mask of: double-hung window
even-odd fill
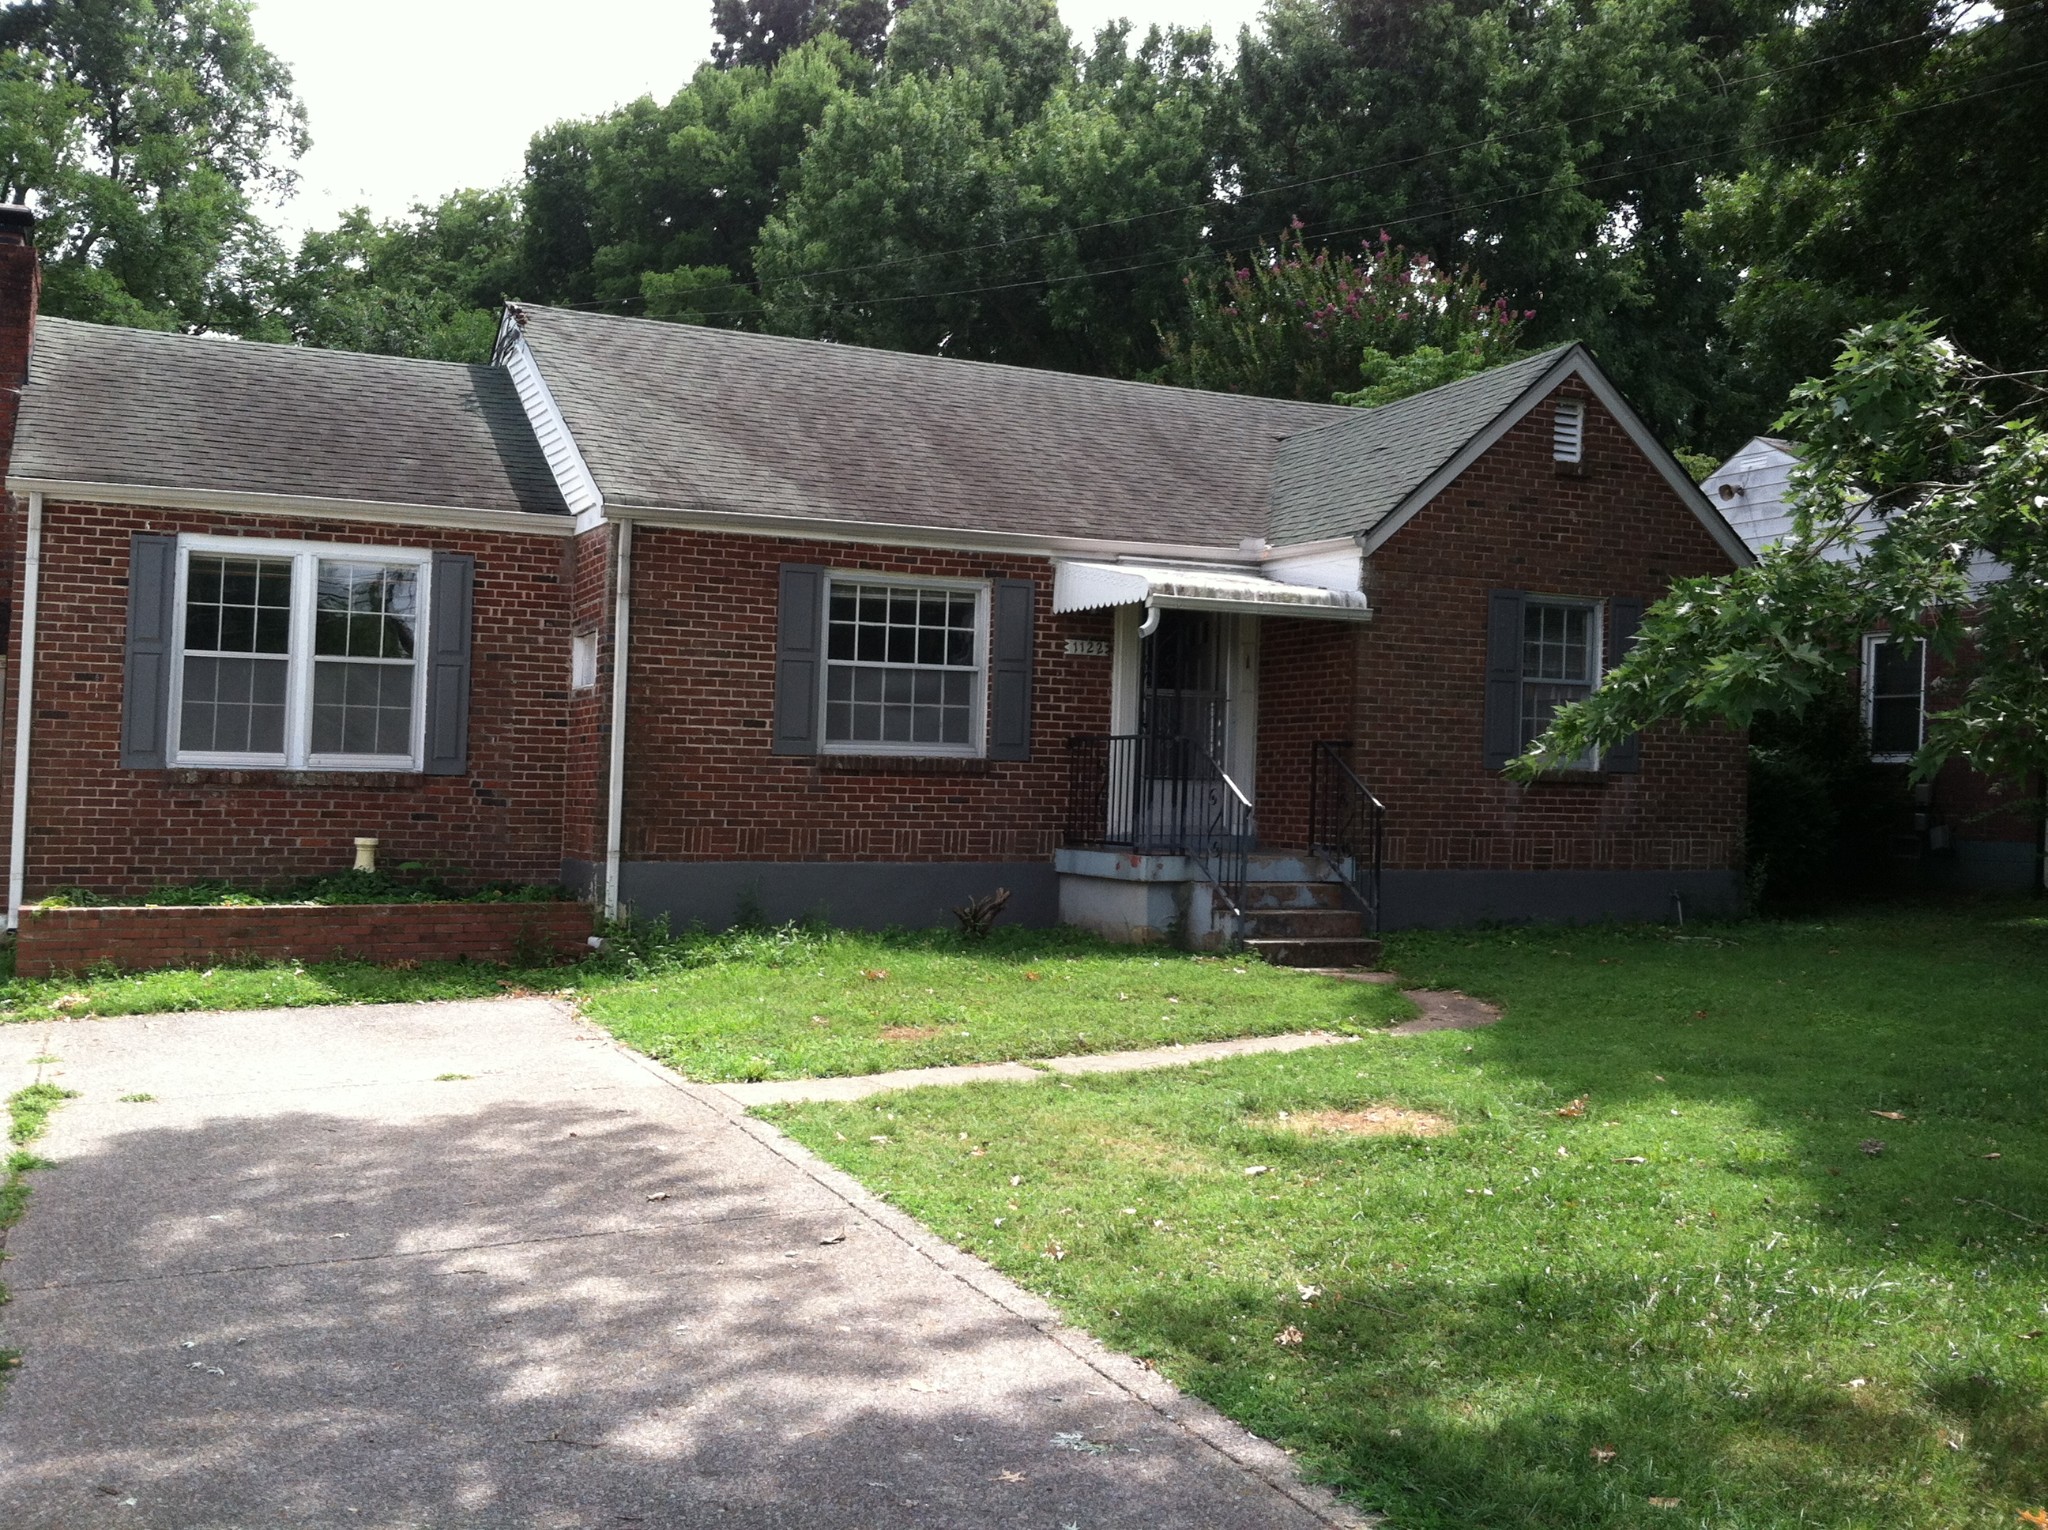
[[[1922,639],[1899,639],[1873,633],[1864,639],[1863,667],[1865,720],[1874,762],[1900,762],[1912,759],[1923,743],[1926,642]]]
[[[1542,734],[1559,708],[1587,698],[1600,681],[1601,609],[1599,603],[1529,596],[1524,607],[1521,653],[1520,746],[1524,750]],[[1597,754],[1592,753],[1562,764],[1561,769],[1597,769]]]
[[[832,576],[827,591],[823,742],[827,752],[976,755],[982,751],[986,664],[987,592],[983,585]]]
[[[191,536],[180,542],[176,605],[180,646],[171,681],[172,762],[182,765],[413,770],[420,768],[426,679],[423,662],[432,560],[431,553]]]

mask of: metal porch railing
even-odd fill
[[[1366,916],[1372,933],[1380,931],[1381,887],[1386,807],[1355,773],[1345,757],[1351,747],[1348,741],[1318,741],[1313,745],[1310,785],[1310,850],[1329,864]]]
[[[1178,854],[1192,859],[1234,917],[1243,917],[1248,863],[1256,831],[1252,802],[1230,777],[1192,739],[1133,735],[1081,735],[1069,739],[1069,797],[1064,839],[1069,846],[1119,849],[1144,854]]]

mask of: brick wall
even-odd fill
[[[58,887],[78,886],[117,896],[205,877],[261,883],[347,869],[355,836],[376,835],[385,866],[419,860],[460,881],[555,881],[564,840],[564,781],[569,732],[568,612],[563,539],[52,502],[44,506],[25,889],[30,901]],[[143,529],[472,552],[476,559],[468,774],[459,778],[385,773],[122,769],[118,762],[130,535]],[[12,726],[0,744],[0,779],[12,780]],[[21,600],[17,571],[9,651],[18,652]],[[4,715],[12,721],[17,673],[9,673]]]
[[[458,959],[507,961],[547,954],[568,961],[587,953],[592,911],[582,903],[442,903],[338,906],[23,908],[16,952],[16,971],[29,978],[79,972],[106,965],[130,971],[209,965],[236,959],[330,961],[345,958],[381,964]]]
[[[635,532],[625,856],[631,860],[890,861],[1026,860],[1048,858],[1058,842],[1065,807],[1067,737],[1108,730],[1110,660],[1065,654],[1067,637],[1110,638],[1109,612],[1056,617],[1051,612],[1052,568],[1044,559],[769,539],[641,527]],[[973,579],[1026,578],[1037,583],[1031,759],[1020,761],[779,756],[769,753],[779,568],[785,562],[872,573]]]
[[[1656,598],[1676,578],[1727,570],[1729,558],[1595,398],[1573,379],[1558,391],[1586,402],[1584,472],[1561,471],[1551,458],[1549,405],[1537,407],[1368,560],[1369,590],[1378,613],[1359,642],[1355,712],[1339,736],[1355,738],[1354,767],[1388,805],[1388,866],[1408,869],[1716,869],[1740,866],[1746,791],[1746,754],[1739,734],[1657,727],[1643,739],[1640,774],[1519,786],[1484,768],[1481,754],[1488,592],[1497,587],[1564,596]]]
[[[569,628],[573,634],[594,634],[598,641],[596,683],[569,696],[563,805],[564,835],[560,855],[592,863],[604,859],[609,772],[611,678],[613,672],[611,527],[601,526],[572,540],[565,549],[568,578]],[[564,644],[563,663],[566,676],[569,655]]]
[[[1258,767],[1256,777],[1256,803],[1261,841],[1278,847],[1303,848],[1308,844],[1311,755],[1316,741],[1342,741],[1352,738],[1360,654],[1370,635],[1369,630],[1351,622],[1286,618],[1264,620],[1260,647]]]

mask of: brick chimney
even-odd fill
[[[21,394],[27,379],[29,352],[37,311],[41,275],[34,241],[34,211],[21,205],[0,204],[0,481],[4,481],[11,454]]]

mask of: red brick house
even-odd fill
[[[67,884],[117,893],[206,876],[269,881],[346,867],[356,836],[457,877],[563,880],[605,907],[723,925],[740,912],[922,925],[1001,885],[1022,922],[1076,921],[1122,937],[1335,934],[1365,914],[1393,925],[1494,918],[1648,916],[1738,901],[1745,773],[1739,737],[1662,730],[1528,787],[1499,773],[1556,704],[1590,688],[1671,578],[1728,567],[1748,551],[1578,346],[1371,411],[1296,404],[540,308],[508,308],[491,366],[462,367],[36,320],[28,214],[0,209],[0,425],[12,597],[4,734],[11,807],[9,910]]]

